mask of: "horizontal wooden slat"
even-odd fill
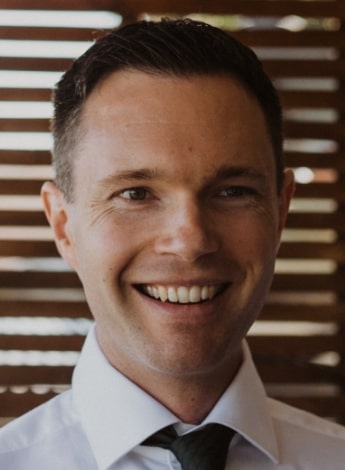
[[[343,59],[332,60],[328,61],[314,59],[316,60],[262,60],[265,69],[269,76],[273,77],[301,77],[310,78],[329,77],[343,79],[345,78],[345,60]]]
[[[8,272],[0,271],[0,286],[4,287],[29,288],[39,287],[44,288],[53,287],[60,288],[75,288],[81,286],[79,279],[74,272],[38,272],[34,271],[16,272]]]
[[[290,31],[279,28],[268,30],[256,30],[251,28],[238,31],[230,31],[230,33],[238,39],[251,47],[285,47],[294,48],[319,47],[344,48],[345,44],[345,35],[344,30],[312,30]]]
[[[0,101],[50,101],[52,93],[50,89],[34,89],[29,88],[25,89],[25,88],[21,89],[15,88],[0,88]]]
[[[49,0],[49,2],[42,0],[34,0],[29,3],[25,0],[3,0],[0,5],[0,9],[24,9],[33,10],[37,9],[48,10],[103,10],[110,10],[113,4],[113,0],[97,0],[97,3],[93,0]]]
[[[293,304],[272,302],[265,305],[260,315],[259,320],[272,321],[278,322],[282,321],[305,322],[338,322],[342,321],[345,309],[344,303],[333,304],[329,305],[320,305],[319,303],[316,305],[301,304],[295,303]],[[1,302],[0,304],[0,310],[1,308]]]
[[[86,302],[69,302],[62,299],[60,301],[32,300],[0,300],[0,316],[5,317],[5,316],[20,317],[30,316],[31,317],[49,317],[72,318],[92,318]]]
[[[40,26],[32,27],[0,26],[0,39],[13,40],[34,40],[57,41],[88,41],[92,40],[96,37],[100,36],[101,33],[96,31],[96,28],[79,28],[53,27],[44,27]]]
[[[211,3],[207,0],[191,0],[187,2],[182,2],[178,0],[127,0],[124,3],[119,0],[113,0],[109,6],[115,9],[141,12],[162,13],[174,12],[187,15],[193,12],[208,12],[218,14],[233,14],[237,13],[245,15],[264,16],[276,16],[295,15],[320,17],[336,16],[340,18],[345,18],[345,13],[342,2],[339,0],[333,2],[325,1],[312,1],[306,2],[295,0],[281,0],[277,1],[253,0],[221,0]],[[15,0],[15,3],[21,0]]]
[[[298,363],[291,361],[287,363],[280,359],[274,364],[271,364],[267,361],[262,360],[258,356],[255,360],[259,373],[265,383],[271,383],[283,385],[284,384],[313,384],[318,385],[322,384],[336,383],[339,375],[335,368],[327,367],[322,367],[307,363],[307,361],[301,364],[302,360]]]
[[[37,58],[17,57],[13,58],[9,57],[0,57],[0,69],[7,70],[32,71],[47,71],[62,72],[68,68],[71,64],[72,60],[70,59],[43,58]]]
[[[337,171],[345,171],[345,154],[341,152],[335,153],[320,153],[298,152],[292,152],[286,151],[285,154],[286,165],[293,167],[305,166],[313,168],[331,168]]]
[[[35,118],[25,119],[7,118],[5,119],[0,119],[0,131],[3,132],[48,132],[50,128],[50,123],[49,119],[43,119]]]
[[[337,396],[333,397],[322,396],[318,397],[313,396],[311,397],[306,396],[302,397],[280,397],[279,394],[276,398],[281,400],[290,405],[305,410],[323,417],[330,418],[335,418],[336,421],[340,422],[342,417],[345,415],[345,399],[344,395]]]
[[[344,215],[340,212],[336,213],[310,213],[303,212],[299,213],[290,213],[287,220],[287,227],[291,228],[302,229],[331,229],[339,231],[345,231],[344,219]],[[1,213],[0,215],[0,222],[1,220]]]
[[[17,366],[10,366],[0,365],[0,386],[3,385],[11,386],[16,385],[50,384],[66,384],[70,383],[72,374],[73,366],[67,366],[58,365],[52,366],[23,366],[25,365]],[[1,393],[0,395],[0,401],[1,399]]]
[[[0,334],[0,348],[3,350],[20,350],[27,351],[25,350],[44,351],[79,351],[81,348],[85,339],[84,336],[78,335],[45,335],[10,335]]]
[[[40,394],[31,392],[33,391],[29,391],[25,393],[18,393],[6,392],[0,394],[0,405],[1,413],[0,413],[2,417],[15,417],[21,415],[26,412],[52,398],[57,394],[53,392],[44,393]]]
[[[297,0],[281,0],[273,2],[268,2],[264,0],[233,0],[230,2],[227,0],[220,0],[211,3],[207,0],[190,0],[186,3],[179,0],[125,0],[99,0],[95,2],[92,0],[50,0],[48,4],[42,0],[35,0],[28,5],[27,0],[11,0],[10,4],[2,3],[1,8],[24,9],[69,9],[82,10],[86,9],[93,10],[104,9],[109,10],[130,12],[132,11],[158,13],[170,13],[174,12],[182,14],[187,14],[193,12],[207,12],[220,14],[227,13],[239,13],[249,15],[261,16],[272,15],[283,16],[291,14],[306,16],[310,16],[311,12],[314,17],[333,16],[344,18],[345,14],[341,0],[336,0],[332,2],[326,0],[304,2]]]
[[[34,242],[27,240],[14,240],[0,240],[0,256],[10,256],[47,257],[51,257],[58,256],[57,250],[53,241],[46,241]]]
[[[42,211],[23,211],[17,210],[19,211],[0,211],[0,225],[19,226],[47,226],[47,219]]]
[[[0,195],[39,195],[43,182],[43,180],[18,179],[0,179]]]
[[[339,141],[344,143],[345,135],[345,122],[323,123],[312,122],[307,123],[303,122],[294,122],[285,120],[284,130],[287,137],[298,138],[326,139]]]
[[[295,91],[289,90],[279,90],[279,95],[284,109],[297,108],[315,108],[319,109],[326,108],[333,108],[339,111],[344,111],[345,107],[345,91],[317,91],[299,90]]]
[[[307,336],[303,335],[299,336],[285,336],[281,335],[267,336],[249,336],[248,341],[252,351],[258,358],[263,355],[266,357],[274,358],[275,361],[281,360],[285,358],[292,362],[292,357],[298,357],[318,355],[322,352],[333,351],[343,351],[343,339],[339,336],[331,336],[321,335]]]
[[[309,184],[297,184],[296,187],[295,197],[302,198],[320,198],[333,199],[339,202],[345,202],[345,196],[344,185],[341,183],[324,184],[322,183],[313,183]]]
[[[29,164],[36,165],[49,164],[51,160],[51,156],[50,152],[46,151],[38,150],[6,150],[0,149],[0,164]]]
[[[321,243],[311,243],[307,242],[291,243],[284,242],[281,246],[279,252],[279,257],[289,259],[289,258],[296,259],[300,258],[305,259],[329,259],[334,260],[341,263],[345,263],[345,242],[338,241],[331,244]]]
[[[343,276],[340,274],[303,274],[299,275],[281,274],[276,274],[273,279],[272,290],[287,292],[291,291],[294,292],[315,291],[316,293],[325,292],[335,292],[345,294],[345,285]]]

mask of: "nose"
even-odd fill
[[[157,253],[174,255],[185,261],[194,261],[203,256],[216,252],[218,249],[218,243],[214,221],[207,214],[203,207],[198,201],[184,200],[180,200],[167,210],[158,228],[159,233],[156,239],[155,248]]]

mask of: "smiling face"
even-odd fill
[[[45,185],[43,196],[60,252],[79,275],[95,320],[99,342],[110,362],[133,380],[141,384],[144,375],[157,374],[179,378],[198,375],[206,378],[226,377],[238,366],[241,340],[260,311],[271,283],[275,257],[293,186],[289,172],[281,195],[277,194],[274,157],[262,112],[255,99],[236,81],[228,77],[208,77],[176,78],[133,71],[123,71],[112,74],[97,87],[85,103],[81,124],[83,139],[76,149],[74,172],[74,201],[68,204],[53,183]]]

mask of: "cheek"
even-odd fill
[[[80,255],[79,264],[84,270],[94,277],[110,278],[118,277],[141,251],[146,242],[144,235],[145,231],[136,229],[130,224],[122,223],[114,223],[100,224],[91,228],[90,226],[85,235],[81,234],[81,241],[79,252]]]
[[[252,213],[244,218],[240,218],[233,220],[227,231],[228,235],[226,241],[229,248],[236,254],[249,263],[270,258],[275,256],[278,233],[275,222],[273,217],[260,217],[257,213]]]

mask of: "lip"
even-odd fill
[[[224,311],[223,303],[226,292],[231,287],[230,283],[226,288],[211,300],[207,300],[199,303],[192,303],[184,304],[180,303],[164,302],[155,299],[144,294],[135,288],[134,290],[140,298],[140,305],[149,317],[154,318],[156,322],[162,326],[167,325],[177,327],[178,325],[186,327],[199,328],[209,328],[215,321],[219,321],[219,317]]]

